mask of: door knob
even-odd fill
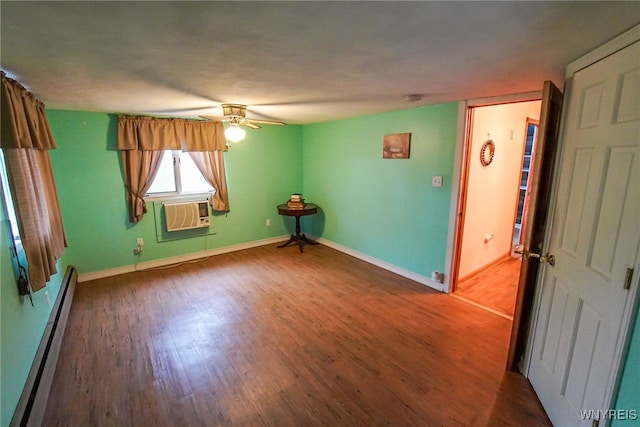
[[[543,255],[533,252],[528,251],[523,249],[524,250],[515,250],[514,253],[523,255],[523,259],[536,258],[540,259],[540,263],[547,263],[551,265],[551,266],[555,266],[555,257],[553,254],[547,253]]]
[[[538,258],[540,259],[540,263],[547,263],[554,267],[555,264],[555,257],[553,254],[547,253],[545,255],[541,255],[537,253],[529,252],[528,256],[531,258]]]

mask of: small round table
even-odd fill
[[[287,246],[292,243],[297,243],[299,247],[300,252],[303,253],[303,247],[305,243],[316,245],[319,243],[309,239],[303,234],[301,234],[300,225],[300,216],[312,215],[317,213],[317,205],[308,203],[302,208],[295,209],[289,208],[287,204],[282,204],[277,206],[279,214],[285,216],[291,216],[295,217],[296,224],[294,236],[293,233],[288,241],[278,246],[279,249]]]

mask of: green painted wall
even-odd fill
[[[10,240],[8,225],[6,218],[4,199],[0,196],[0,353],[0,426],[8,426],[16,407],[39,345],[56,298],[60,289],[61,278],[66,268],[63,258],[57,265],[57,269],[60,273],[53,276],[47,286],[33,295],[34,306],[31,305],[28,299],[19,296],[14,275],[9,244]],[[47,304],[46,293],[48,293],[51,304]]]
[[[215,215],[212,220],[215,235],[167,242],[157,243],[153,210],[149,205],[149,213],[136,225],[129,224],[124,199],[124,191],[119,153],[116,148],[117,117],[110,114],[49,110],[47,112],[58,149],[51,154],[69,246],[67,260],[78,268],[80,274],[101,271],[135,264],[137,257],[133,255],[137,237],[144,237],[145,246],[138,262],[145,262],[288,234],[284,221],[277,215],[276,204],[286,201],[291,192],[301,191],[299,183],[302,179],[302,130],[300,126],[266,127],[258,131],[248,130],[246,140],[232,146],[225,156],[231,211],[228,215]],[[266,219],[272,219],[272,227],[265,227]]]
[[[636,317],[634,329],[627,358],[624,368],[617,400],[615,408],[619,410],[635,410],[636,420],[617,420],[612,423],[612,427],[633,426],[637,426],[640,422],[640,325],[640,310]]]
[[[305,219],[312,234],[428,277],[433,270],[443,271],[445,262],[454,153],[456,138],[458,103],[450,103],[305,126],[303,134],[304,147],[303,154],[304,198],[321,206],[322,213]],[[410,159],[382,159],[382,142],[384,134],[411,132]],[[440,188],[431,187],[433,175],[443,175],[445,184]]]

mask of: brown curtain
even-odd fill
[[[182,120],[177,123],[183,131],[185,136],[185,149],[183,146],[183,151],[194,152],[194,151],[207,152],[213,152],[215,151],[224,152],[228,149],[223,127],[222,122],[187,120]]]
[[[183,142],[184,126],[178,124],[184,120],[176,119],[162,119],[151,117],[127,116],[118,116],[118,138],[117,145],[119,150],[181,150]]]
[[[157,173],[162,157],[163,151],[137,150],[122,150],[123,171],[126,189],[127,204],[129,213],[129,221],[137,224],[147,211],[146,204],[144,200],[144,196],[150,187]]]
[[[1,103],[0,107],[2,112],[1,140],[2,148],[31,148],[43,150],[56,149],[45,112],[45,105],[38,100],[18,82],[9,78],[2,71],[1,76],[2,84]]]
[[[192,158],[197,167],[211,186],[213,186],[216,190],[209,202],[214,211],[226,212],[230,211],[229,207],[228,194],[225,174],[223,152],[217,151],[195,152],[189,152],[190,157]]]
[[[181,150],[191,152],[201,152],[193,158],[198,167],[216,191],[211,204],[214,210],[229,211],[229,207],[223,153],[227,149],[222,122],[131,116],[120,115],[118,119],[118,147],[122,152],[124,178],[127,197],[130,221],[137,223],[147,211],[143,197],[155,178],[163,150]],[[195,158],[203,158],[199,162]]]
[[[227,149],[222,122],[209,121],[161,118],[138,116],[130,116],[120,115],[118,119],[118,150],[172,150],[195,151],[226,151]]]
[[[2,72],[1,111],[1,146],[5,154],[7,173],[16,211],[20,233],[28,265],[29,279],[32,289],[36,291],[45,287],[51,276],[56,273],[56,262],[63,254],[67,243],[53,174],[48,150],[56,148],[45,113],[44,105],[16,81],[9,78]]]

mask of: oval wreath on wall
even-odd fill
[[[482,166],[486,166],[490,165],[493,159],[495,152],[495,145],[493,140],[486,140],[482,146],[480,153],[480,159]]]

